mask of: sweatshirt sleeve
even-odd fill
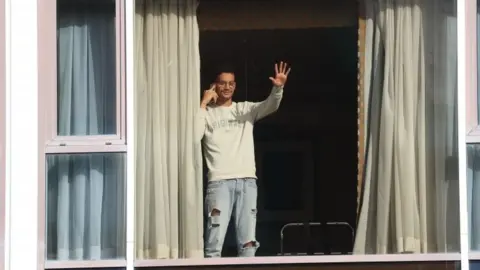
[[[206,115],[207,113],[205,109],[199,108],[197,112],[197,113],[195,121],[195,140],[196,142],[200,142],[203,138],[205,132],[206,126]]]
[[[248,108],[248,112],[252,115],[254,120],[257,121],[277,111],[280,105],[283,95],[283,87],[278,87],[274,86],[272,89],[270,94],[268,98],[261,102],[252,103]]]

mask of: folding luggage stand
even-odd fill
[[[303,226],[310,235],[310,229],[316,227],[321,230],[324,225],[327,227],[345,227],[351,234],[351,243],[353,248],[354,238],[354,230],[352,226],[347,222],[329,222],[325,223],[317,222],[308,222],[306,223],[291,223],[285,224],[282,228],[280,232],[280,254],[278,254],[282,256],[301,255],[314,255],[337,254],[351,254],[351,252],[340,252],[336,251],[324,252],[315,251],[299,252],[291,253],[293,252],[285,253],[284,248],[284,234],[286,229],[296,227],[301,227]],[[311,243],[307,243],[307,246],[310,246]],[[308,242],[311,242],[310,237]],[[333,237],[326,237],[330,239]],[[330,247],[327,248],[330,249]]]

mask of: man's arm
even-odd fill
[[[273,87],[270,94],[268,98],[262,102],[257,103],[253,103],[249,109],[248,107],[249,112],[253,114],[253,117],[255,121],[259,120],[264,117],[274,112],[278,109],[283,96],[283,89],[286,82],[291,69],[289,68],[287,69],[288,64],[280,61],[280,65],[275,64],[275,77],[268,78],[272,81]]]
[[[257,121],[277,111],[280,105],[283,95],[283,87],[273,86],[270,94],[268,98],[261,102],[253,103],[252,102],[249,111],[253,116],[253,120]]]
[[[196,142],[200,142],[202,139],[204,135],[206,128],[206,109],[201,107],[198,111],[196,116],[195,123],[195,140]]]
[[[195,141],[199,142],[200,141],[201,141],[204,135],[206,128],[207,105],[213,100],[215,102],[218,97],[214,90],[215,85],[213,84],[212,84],[210,89],[204,91],[204,92],[200,106],[200,107],[197,113],[195,121]]]

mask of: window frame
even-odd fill
[[[466,54],[467,52],[466,83],[466,132],[466,144],[476,144],[480,144],[480,117],[479,119],[480,108],[478,100],[480,76],[478,76],[478,71],[480,62],[478,60],[478,46],[480,36],[477,35],[479,21],[478,16],[480,8],[480,2],[475,0],[471,0],[472,4],[471,8],[467,10],[467,33],[474,33],[466,36],[467,47]],[[471,260],[480,260],[480,250],[470,250],[470,232],[468,232],[468,258]],[[467,226],[469,227],[470,219],[468,209],[465,209]],[[467,169],[468,164],[464,165],[465,172]],[[464,191],[468,192],[466,186]],[[467,193],[465,193],[465,198],[467,198]],[[462,148],[468,147],[466,145]],[[460,169],[464,169],[461,166]]]
[[[5,14],[5,0],[0,0],[0,108],[3,108],[0,114],[0,200],[1,202],[0,207],[0,268],[4,267],[5,261],[5,230],[6,198],[5,194],[6,176],[6,49],[5,42],[6,44]]]
[[[466,143],[480,143],[480,120],[478,116],[480,108],[478,105],[478,93],[477,87],[478,83],[477,74],[477,33],[477,5],[475,0],[465,0],[468,2],[474,2],[470,4],[471,9],[466,10],[466,23],[468,31],[473,34],[466,36],[466,52],[468,56],[466,60],[467,69],[466,70],[466,77],[468,84],[466,90]]]
[[[252,267],[260,267],[263,265],[293,265],[316,264],[344,264],[382,262],[398,263],[403,262],[441,262],[450,261],[461,262],[461,270],[469,270],[468,251],[466,248],[468,244],[468,232],[460,231],[459,237],[461,244],[460,250],[456,252],[442,253],[400,254],[370,254],[348,255],[328,255],[294,256],[253,257],[235,258],[209,258],[175,259],[154,259],[140,260],[136,259],[135,249],[126,254],[132,254],[134,268],[153,267],[161,268],[174,267],[217,266],[230,266],[251,265]],[[457,27],[457,35],[458,49],[457,48],[458,66],[465,67],[456,69],[460,78],[465,78],[470,64],[462,60],[460,55],[468,55],[465,60],[471,60],[470,54],[465,53],[460,48],[460,44],[464,44],[470,38],[467,34],[472,25],[465,13],[460,11],[470,11],[476,0],[456,0],[457,18],[458,21],[464,21],[464,23],[459,23]],[[365,46],[359,45],[359,50],[364,49],[358,52],[359,64],[357,76],[362,76],[365,63]],[[126,8],[127,18],[127,37],[133,39],[133,33],[134,29],[129,29],[128,25],[135,19],[128,16],[129,12],[135,14],[135,6]],[[459,217],[461,226],[467,224],[466,215],[462,206]],[[460,205],[464,204],[466,207],[466,194],[460,185]],[[365,9],[359,9],[357,14],[359,22],[358,26],[361,27],[360,20],[365,17]],[[465,116],[458,113],[456,121],[465,122]],[[458,110],[465,110],[465,104],[458,100]],[[363,82],[359,81],[358,89],[358,93],[363,93]],[[363,43],[365,37],[366,31],[359,31],[359,40],[363,38]],[[460,170],[465,167],[465,160],[459,160]],[[133,126],[134,117],[128,117],[128,125]],[[126,181],[130,185],[134,184],[134,176]],[[133,52],[127,52],[128,59],[133,59]],[[465,91],[458,90],[458,96],[465,95]],[[134,85],[128,85],[128,91],[133,91]],[[130,157],[130,167],[134,167],[134,161]],[[360,110],[364,110],[362,100],[358,100],[361,104]],[[130,71],[127,66],[127,76],[131,76]],[[463,87],[462,83],[456,82],[459,88]],[[364,113],[358,116],[363,117],[363,121],[366,121]],[[363,122],[358,124],[361,132]],[[128,206],[134,205],[134,202],[127,202]],[[359,7],[364,1],[359,0],[358,5]],[[134,2],[137,0],[126,0],[129,2]],[[134,222],[134,220],[127,220],[127,222]],[[128,233],[134,234],[134,231],[129,231]],[[130,193],[134,189],[130,186],[133,189],[126,192]],[[479,136],[480,134],[480,122],[479,124]],[[459,124],[459,135],[461,133]],[[130,47],[135,45],[128,44]]]
[[[125,267],[127,266],[127,259],[83,260],[48,260],[46,256],[46,240],[47,236],[46,229],[46,208],[47,204],[46,185],[46,158],[48,154],[55,154],[110,153],[115,152],[127,154],[126,88],[125,31],[125,5],[127,0],[114,0],[115,6],[116,91],[116,134],[108,135],[82,136],[57,136],[57,112],[58,108],[57,97],[57,0],[37,0],[38,44],[38,107],[39,138],[38,203],[38,269],[60,269]],[[125,175],[124,187],[131,178]],[[129,200],[127,198],[126,207]]]
[[[40,68],[39,73],[48,78],[42,86],[42,96],[46,105],[44,109],[45,117],[44,122],[43,120],[46,139],[44,143],[47,153],[71,153],[94,152],[117,151],[126,151],[126,117],[125,98],[126,94],[125,87],[125,23],[124,16],[124,0],[115,0],[116,11],[115,14],[116,62],[115,66],[116,72],[116,134],[105,135],[81,136],[61,136],[57,134],[58,127],[57,122],[58,118],[57,85],[57,0],[49,0],[44,3],[45,7],[40,7],[52,17],[45,17],[48,15],[39,14],[39,29],[42,29],[42,35],[39,35],[39,42],[43,47],[43,53],[52,57],[48,62],[44,62],[45,68]]]
[[[467,187],[467,143],[473,143],[480,140],[478,130],[480,132],[477,109],[477,66],[476,33],[477,23],[476,19],[477,7],[477,0],[457,0],[457,98],[458,110],[457,116],[458,128],[458,151],[459,195],[460,241],[461,270],[468,270],[470,261],[470,239],[468,222]]]

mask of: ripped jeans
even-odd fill
[[[252,178],[243,178],[239,179],[234,179],[214,181],[210,181],[207,188],[205,206],[208,217],[205,239],[205,257],[220,257],[231,216],[234,216],[237,247],[239,257],[253,257],[259,245],[255,237],[256,225],[257,203],[257,188],[256,179]]]

